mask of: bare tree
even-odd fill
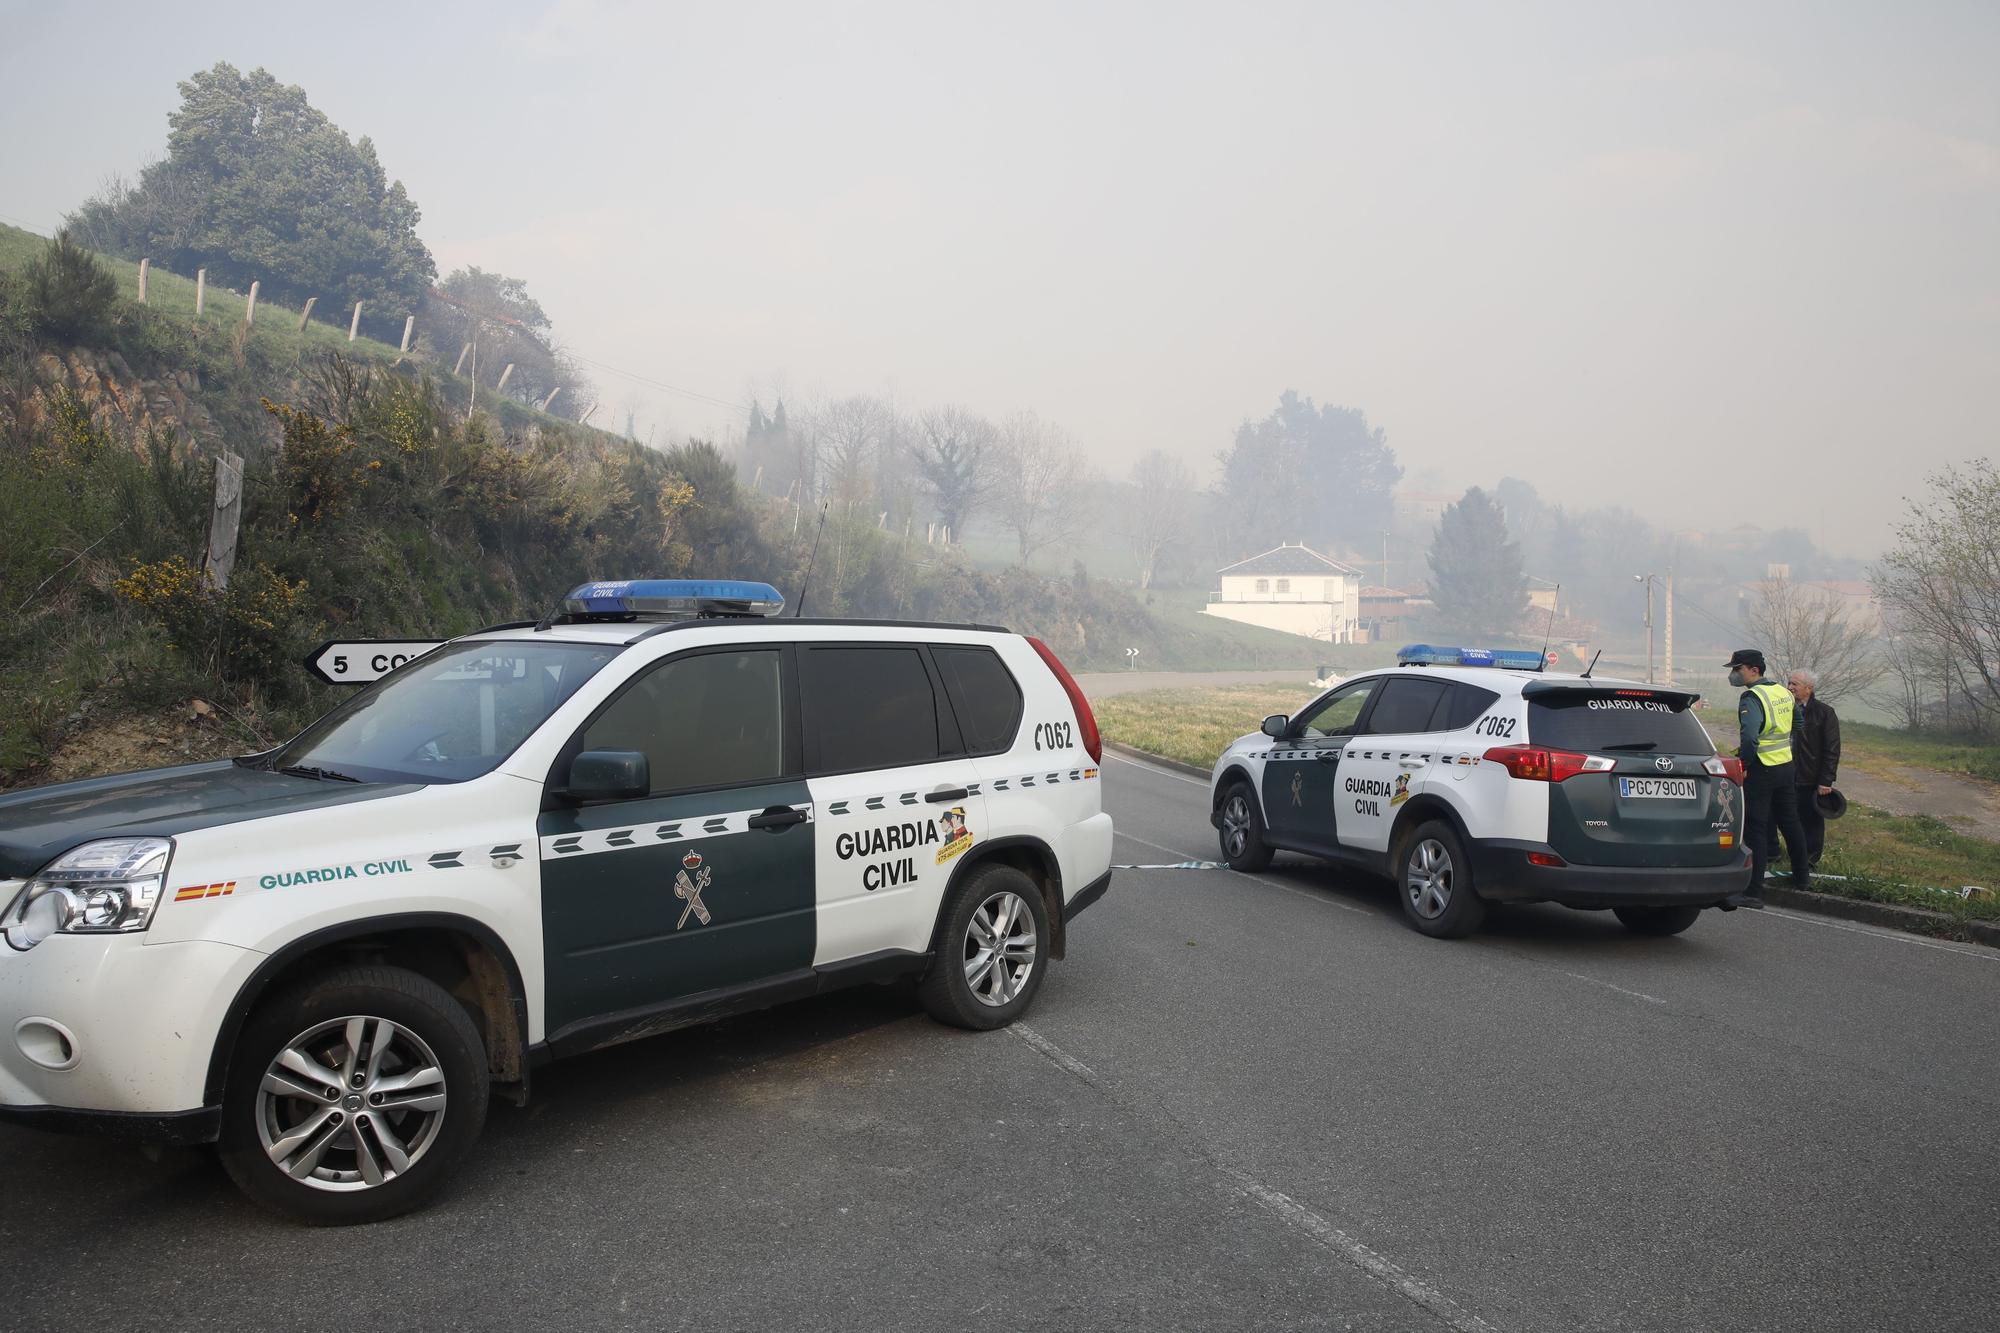
[[[878,400],[866,397],[843,398],[813,412],[804,427],[813,452],[812,474],[817,482],[819,495],[838,516],[849,517],[872,504],[879,457],[893,433],[893,412]]]
[[[1187,538],[1196,509],[1195,480],[1187,464],[1157,448],[1144,455],[1133,468],[1132,483],[1136,490],[1134,507],[1127,516],[1127,535],[1139,567],[1139,587],[1151,589],[1162,550]]]
[[[1022,412],[1009,419],[1002,432],[1005,477],[998,494],[998,508],[1005,525],[1016,534],[1020,560],[1024,565],[1036,550],[1081,535],[1093,516],[1096,478],[1082,456],[1076,440],[1060,427],[1043,421],[1032,412]]]
[[[1881,651],[1886,670],[1878,688],[1865,694],[1869,701],[1895,716],[1904,729],[1913,731],[1936,725],[1939,713],[1942,651],[1937,645],[1914,633],[1892,633],[1883,639]]]
[[[1876,591],[1897,629],[1936,647],[1947,700],[1955,690],[1969,711],[1989,723],[2000,718],[2000,475],[1989,460],[1979,459],[1932,475],[1929,499],[1910,502],[1908,519],[1897,527],[1897,545],[1885,555],[1874,577]]]
[[[1857,620],[1838,594],[1776,577],[1760,584],[1744,611],[1750,630],[1762,640],[1776,672],[1807,668],[1816,674],[1815,694],[1829,702],[1859,694],[1879,681],[1889,667],[1878,650],[1880,627],[1872,615]]]
[[[1000,433],[988,419],[962,408],[951,406],[922,413],[916,420],[912,448],[916,471],[934,511],[955,542],[962,537],[965,523],[991,500],[999,478],[1002,451]]]

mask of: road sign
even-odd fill
[[[321,680],[331,684],[360,684],[375,681],[401,665],[442,645],[442,640],[384,639],[380,640],[330,641],[323,643],[306,655],[303,665]]]
[[[1554,650],[1547,650],[1545,659],[1548,667],[1554,667],[1559,664],[1560,658],[1559,654]]]

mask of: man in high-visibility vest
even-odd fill
[[[1783,834],[1792,865],[1794,886],[1802,891],[1810,888],[1810,858],[1797,802],[1793,745],[1795,699],[1784,685],[1766,680],[1767,662],[1759,649],[1740,649],[1728,661],[1730,684],[1744,688],[1739,703],[1739,753],[1744,765],[1745,840],[1752,854],[1752,876],[1745,891],[1728,899],[1727,906],[1762,908],[1765,871],[1773,845],[1772,824]]]

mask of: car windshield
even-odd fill
[[[570,696],[620,651],[622,646],[556,642],[492,641],[450,644],[412,662],[371,685],[306,729],[269,761],[271,767],[332,781],[451,783],[482,776],[505,759]]]
[[[1566,691],[1529,697],[1528,737],[1532,744],[1580,752],[1625,751],[1650,754],[1707,755],[1715,750],[1699,720],[1690,712],[1691,696],[1681,695],[1638,696],[1646,692],[1605,690]]]

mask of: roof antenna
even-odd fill
[[[1590,679],[1595,666],[1598,660],[1601,656],[1603,650],[1600,648],[1592,657],[1590,663],[1582,674],[1582,679]]]
[[[817,553],[827,514],[827,502],[823,501],[820,517],[816,529],[814,542],[802,582],[795,619],[802,618],[804,608]]]
[[[1552,629],[1560,594],[1561,586],[1559,582],[1555,586],[1555,594],[1551,601],[1542,652],[1543,663],[1546,668],[1548,644],[1552,635]]]

